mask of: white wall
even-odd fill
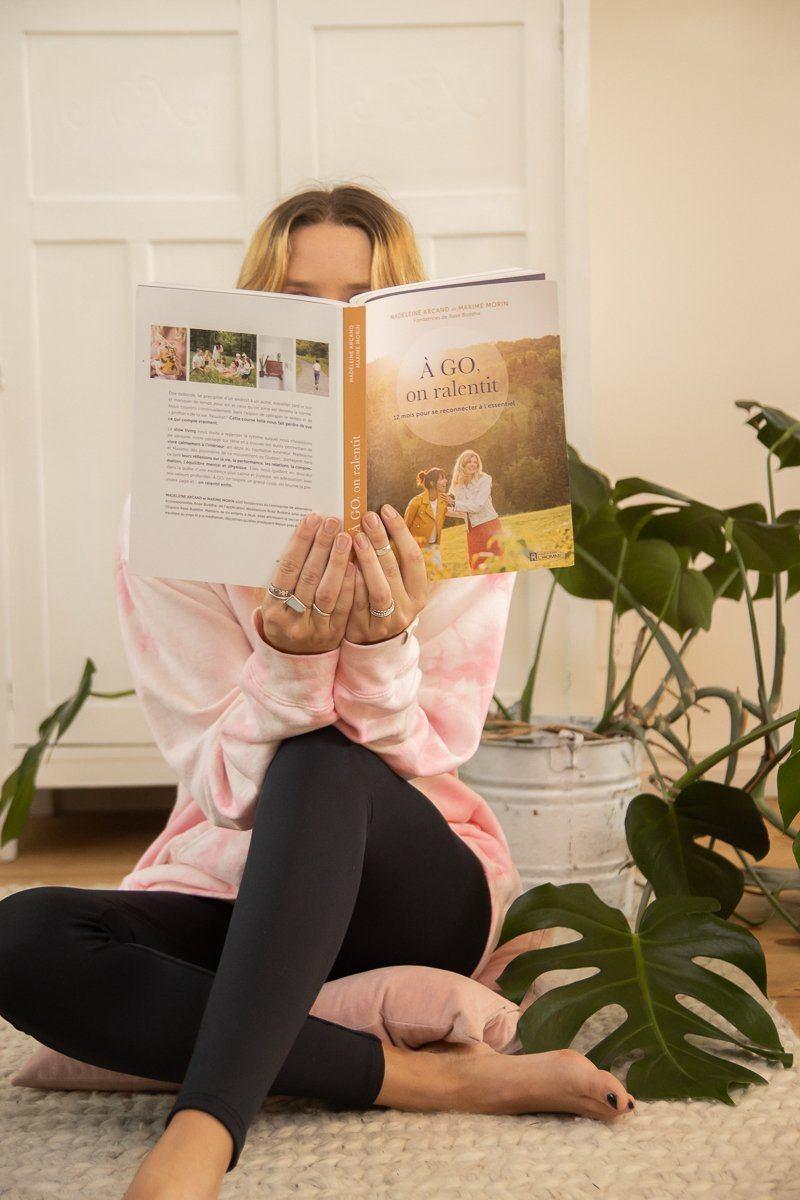
[[[634,473],[669,485],[723,507],[766,498],[764,457],[734,400],[750,397],[800,416],[798,357],[800,313],[800,153],[800,4],[795,0],[593,0],[591,42],[591,302],[594,462],[614,478]],[[725,602],[716,610],[711,631],[696,642],[689,663],[698,684],[714,681],[755,693],[744,607]],[[790,650],[784,692],[786,708],[797,706],[800,688],[800,594],[790,601],[785,614]],[[725,713],[716,710],[695,720],[695,750],[710,750],[726,733]],[[800,506],[800,469],[778,474],[777,506]],[[758,604],[766,648],[773,636],[771,601]]]

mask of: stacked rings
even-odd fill
[[[269,583],[267,587],[268,592],[274,597],[283,600],[284,604],[299,613],[305,612],[308,606],[303,602],[292,592]],[[370,613],[377,617],[388,617],[395,611],[396,605],[393,598],[390,607],[384,610],[377,610],[370,607]],[[391,543],[387,543],[384,547],[377,548],[375,552],[380,557],[392,551]],[[314,601],[311,606],[322,616],[331,617],[332,613],[326,613],[318,607]]]

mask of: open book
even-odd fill
[[[137,574],[265,588],[298,520],[310,511],[339,516],[352,534],[366,512],[391,503],[423,549],[430,579],[573,564],[573,554],[556,283],[521,268],[424,282],[359,294],[348,304],[323,299],[256,291],[145,283],[137,286],[134,448],[131,494],[130,567]]]

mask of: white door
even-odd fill
[[[242,251],[253,228],[278,197],[304,184],[352,179],[386,189],[416,225],[429,274],[446,275],[510,265],[532,265],[561,283],[569,439],[589,451],[588,314],[585,198],[588,0],[549,0],[161,0],[159,5],[91,0],[7,0],[0,8],[0,144],[4,162],[0,331],[2,430],[0,553],[0,652],[5,683],[0,771],[5,775],[46,714],[74,690],[87,656],[97,665],[93,689],[110,693],[130,687],[114,606],[114,544],[121,505],[129,487],[133,350],[132,303],[136,283],[153,278],[234,287]],[[165,782],[173,778],[155,750],[136,701],[91,699],[40,775],[39,786]],[[585,712],[593,680],[593,615],[562,597],[553,632],[564,652],[544,684],[551,711]],[[547,574],[533,572],[519,580],[499,690],[508,700],[518,691],[529,665]]]

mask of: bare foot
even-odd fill
[[[231,1134],[216,1118],[202,1110],[185,1109],[177,1112],[156,1143],[144,1157],[122,1200],[218,1200],[222,1180],[229,1164],[233,1146]]]
[[[611,1122],[634,1109],[633,1098],[614,1075],[598,1068],[585,1056],[571,1049],[529,1054],[501,1054],[484,1043],[475,1045],[440,1043],[435,1048],[452,1072],[454,1107],[466,1111],[506,1114],[542,1112],[565,1112]],[[617,1100],[614,1106],[610,1101],[610,1096]]]

